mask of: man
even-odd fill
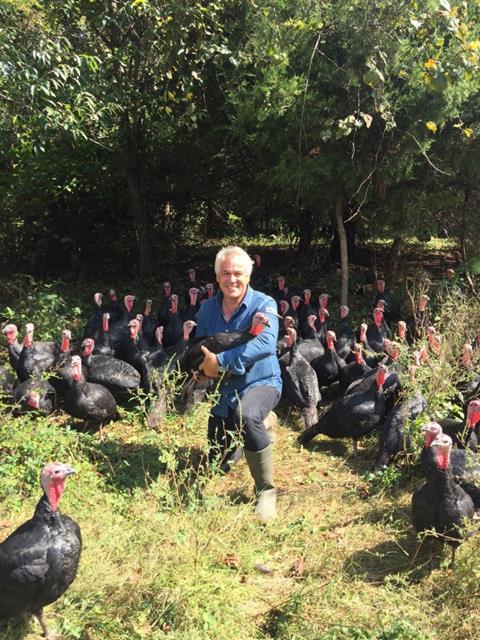
[[[241,247],[231,246],[218,251],[215,261],[215,271],[220,290],[218,294],[204,303],[201,307],[197,318],[197,337],[225,332],[250,328],[254,314],[259,311],[266,313],[270,324],[258,335],[246,343],[218,354],[211,353],[206,347],[202,347],[205,357],[199,368],[206,377],[213,378],[225,374],[219,386],[219,399],[213,407],[209,418],[208,435],[212,460],[215,450],[219,452],[221,467],[226,470],[238,459],[238,452],[231,450],[231,433],[239,429],[243,438],[245,458],[255,483],[257,498],[256,513],[260,520],[266,522],[274,519],[276,515],[276,491],[273,480],[272,446],[263,420],[278,403],[281,393],[281,375],[276,352],[276,342],[278,334],[278,320],[276,314],[276,302],[270,297],[249,287],[253,261]]]

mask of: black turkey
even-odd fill
[[[434,530],[440,539],[450,545],[452,549],[451,567],[454,565],[456,549],[462,540],[464,535],[462,529],[467,521],[472,520],[475,510],[472,499],[460,486],[455,480],[452,473],[450,462],[450,456],[452,444],[451,438],[445,434],[441,434],[429,445],[436,464],[425,484],[416,489],[412,497],[412,518],[415,529],[419,532]]]
[[[6,619],[28,613],[35,615],[39,622],[46,638],[53,638],[43,619],[43,607],[56,601],[67,589],[76,577],[82,546],[81,533],[78,524],[68,516],[60,513],[58,506],[65,487],[66,478],[76,472],[68,465],[57,462],[52,462],[44,467],[41,473],[41,485],[44,493],[37,505],[33,517],[15,530],[0,546],[0,618]]]

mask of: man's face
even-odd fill
[[[245,269],[238,257],[232,256],[225,259],[220,265],[220,270],[216,277],[220,288],[224,296],[224,300],[231,303],[239,304],[245,295],[249,281],[249,276],[246,275]]]

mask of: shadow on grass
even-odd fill
[[[88,451],[89,458],[95,463],[98,471],[106,480],[108,484],[117,490],[123,491],[148,486],[157,479],[160,474],[166,472],[166,466],[160,460],[160,449],[152,445],[125,443],[113,440],[95,442],[95,446]]]
[[[35,630],[41,638],[41,630],[37,622],[32,617],[24,615],[17,619],[5,620],[0,620],[0,639],[5,640],[20,640],[26,636],[27,636],[30,631]],[[37,628],[33,628],[36,623]]]
[[[380,585],[389,580],[412,583],[420,581],[430,574],[432,570],[439,567],[443,556],[443,545],[437,541],[427,540],[420,541],[413,528],[402,535],[391,540],[385,541],[363,550],[351,554],[344,562],[344,570],[347,576],[354,578],[361,578],[372,584]],[[376,511],[366,516],[369,523],[382,520],[382,515]]]

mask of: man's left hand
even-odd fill
[[[201,345],[201,349],[204,354],[204,359],[199,366],[199,370],[203,372],[203,374],[209,378],[217,378],[219,375],[219,366],[218,361],[215,354],[206,347]]]

